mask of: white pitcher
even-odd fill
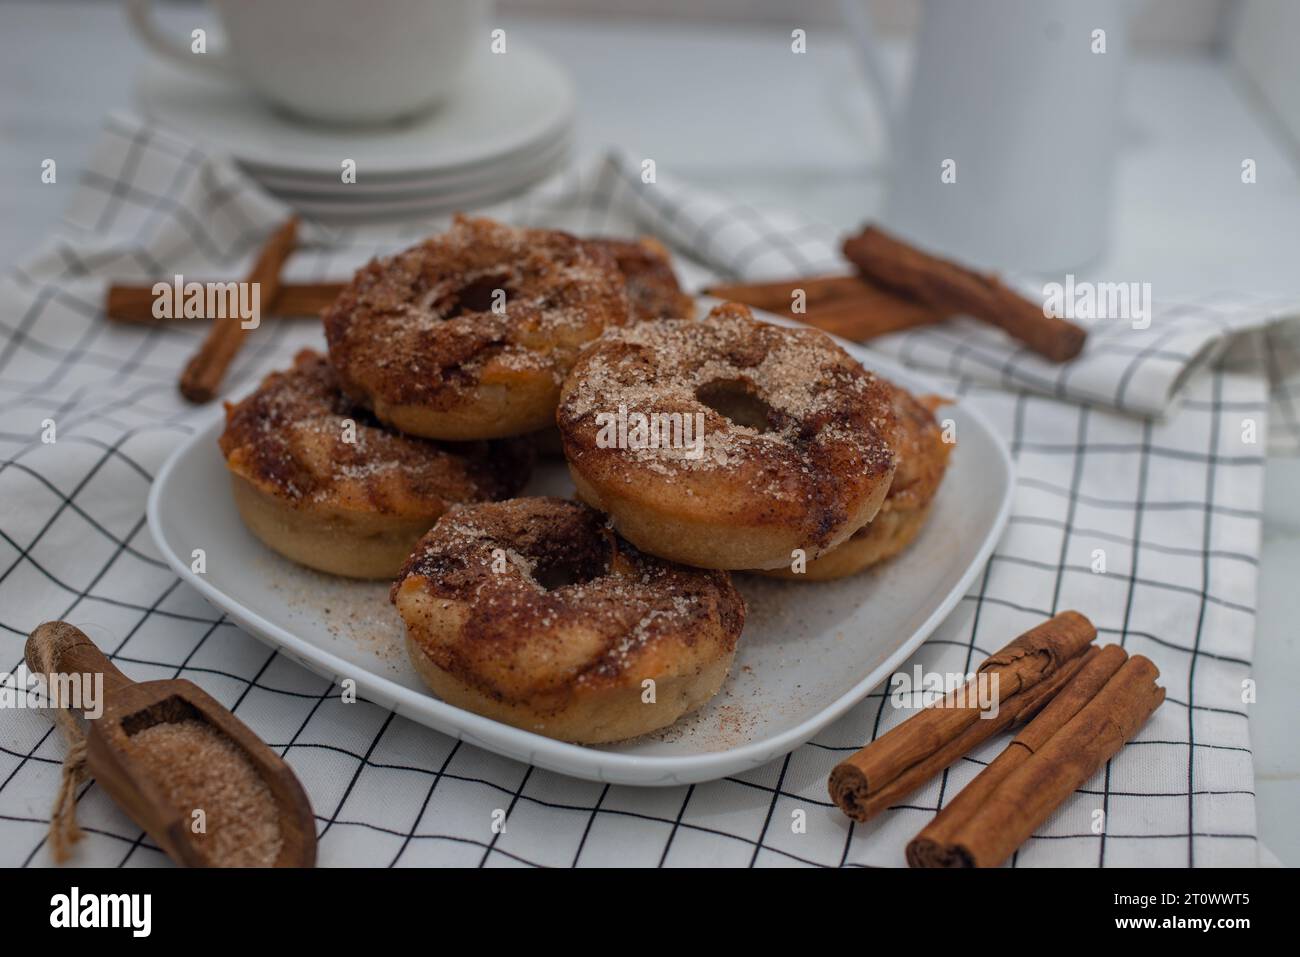
[[[881,223],[917,244],[983,267],[1048,272],[1081,266],[1095,258],[1104,246],[1109,222],[1129,5],[1121,0],[924,0],[909,92],[900,104],[887,82],[861,0],[842,0],[846,24],[860,49],[868,82],[891,121],[891,177]]]

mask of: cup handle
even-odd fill
[[[126,9],[130,24],[141,41],[152,50],[167,59],[182,66],[211,73],[227,74],[229,57],[225,50],[211,50],[201,54],[193,52],[188,45],[163,33],[154,18],[150,0],[126,0]]]
[[[875,40],[865,0],[840,0],[843,24],[849,35],[858,55],[868,87],[892,141],[898,116],[897,95],[890,83],[880,50]]]

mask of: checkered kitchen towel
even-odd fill
[[[880,688],[809,744],[769,765],[732,778],[678,789],[635,789],[574,780],[480,751],[366,703],[342,707],[332,686],[241,632],[164,567],[145,528],[145,494],[158,467],[203,416],[177,398],[176,375],[203,332],[197,327],[132,328],[106,322],[99,310],[105,279],[238,275],[285,211],[230,167],[153,128],[113,119],[72,199],[66,228],[0,282],[0,671],[16,669],[27,632],[42,619],[65,618],[82,625],[137,679],[187,676],[228,705],[294,765],[316,809],[322,864],[599,865],[899,865],[904,843],[1004,745],[982,747],[878,820],[855,826],[828,804],[824,780],[835,762],[904,718]],[[1018,488],[1009,529],[971,591],[906,668],[959,672],[1060,608],[1086,609],[1103,636],[1157,662],[1168,699],[1134,741],[1043,825],[1012,861],[1015,865],[1254,864],[1257,855],[1252,766],[1243,685],[1251,675],[1266,427],[1286,425],[1286,442],[1296,445],[1295,381],[1279,384],[1280,412],[1270,416],[1268,370],[1285,377],[1297,368],[1294,330],[1264,325],[1285,308],[1224,301],[1157,305],[1149,331],[1097,328],[1081,361],[1050,368],[981,325],[956,324],[894,336],[880,347],[937,373],[938,383],[977,404],[1006,436],[1018,461]],[[634,164],[609,156],[489,212],[511,222],[554,225],[586,233],[654,233],[674,246],[687,279],[784,276],[839,267],[834,231],[786,213],[762,210],[667,183],[643,184]],[[0,865],[47,865],[46,827],[65,746],[43,714],[4,708],[0,713]],[[164,863],[161,853],[92,783],[80,795],[80,818],[88,833],[74,861],[102,865]],[[422,223],[381,232],[309,230],[312,247],[292,258],[290,278],[338,277],[373,253],[397,248],[440,224]],[[255,333],[232,371],[228,393],[239,394],[321,334],[308,323],[269,323]],[[509,811],[507,832],[493,835],[489,816],[496,807]],[[57,444],[39,440],[45,419],[57,422]],[[1107,555],[1107,574],[1091,571],[1097,548]],[[806,811],[806,833],[790,828],[795,809]],[[1104,834],[1091,830],[1096,808],[1107,811]]]

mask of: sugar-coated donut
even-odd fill
[[[406,625],[408,653],[418,672],[437,695],[453,705],[550,737],[589,744],[621,740],[662,728],[705,703],[718,691],[728,671],[744,621],[744,603],[726,573],[688,568],[643,554],[613,532],[602,515],[579,503],[553,498],[526,498],[451,509],[418,544],[392,588],[392,598]]]
[[[912,542],[926,522],[935,496],[945,473],[953,444],[945,441],[933,410],[946,401],[938,396],[916,397],[906,390],[890,384],[893,393],[894,425],[891,431],[891,443],[897,454],[897,467],[888,494],[875,518],[835,549],[808,563],[804,571],[796,573],[790,567],[761,572],[766,575],[796,580],[823,581],[849,576],[898,554]]]
[[[811,559],[836,547],[876,515],[894,474],[894,454],[887,441],[890,396],[887,387],[820,331],[783,327],[755,321],[745,306],[725,303],[700,322],[650,321],[609,331],[585,351],[565,383],[556,419],[579,498],[610,514],[619,533],[645,552],[700,567],[732,569],[785,567],[799,548]]]
[[[304,349],[289,370],[268,375],[256,391],[238,403],[226,405],[226,427],[219,441],[231,478],[236,506],[249,529],[270,548],[297,562],[322,571],[357,578],[393,578],[415,544],[451,503],[500,499],[515,494],[528,479],[534,456],[530,441],[517,439],[452,445],[401,435],[382,425],[341,393],[333,370],[323,356]]]
[[[589,243],[611,255],[624,275],[631,317],[635,321],[650,319],[692,319],[695,312],[694,298],[682,290],[673,269],[669,252],[657,239],[647,236],[636,239],[603,238],[589,239]]]
[[[608,326],[627,322],[628,308],[623,276],[613,258],[601,249],[562,232],[509,227],[489,220],[458,217],[450,230],[401,253],[363,267],[323,317],[330,355],[345,391],[387,423],[404,432],[431,438],[458,440],[505,437],[538,430],[552,423],[560,385],[581,348]]]

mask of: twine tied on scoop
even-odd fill
[[[77,794],[80,787],[88,778],[87,763],[87,737],[80,718],[70,709],[57,705],[53,710],[53,719],[68,745],[62,769],[60,785],[51,813],[49,836],[52,853],[56,863],[62,863],[70,857],[72,846],[84,836],[76,821]],[[25,650],[26,663],[33,673],[46,676],[50,683],[57,672],[57,665],[64,651],[85,639],[79,630],[65,622],[54,621],[41,624],[29,636]]]

